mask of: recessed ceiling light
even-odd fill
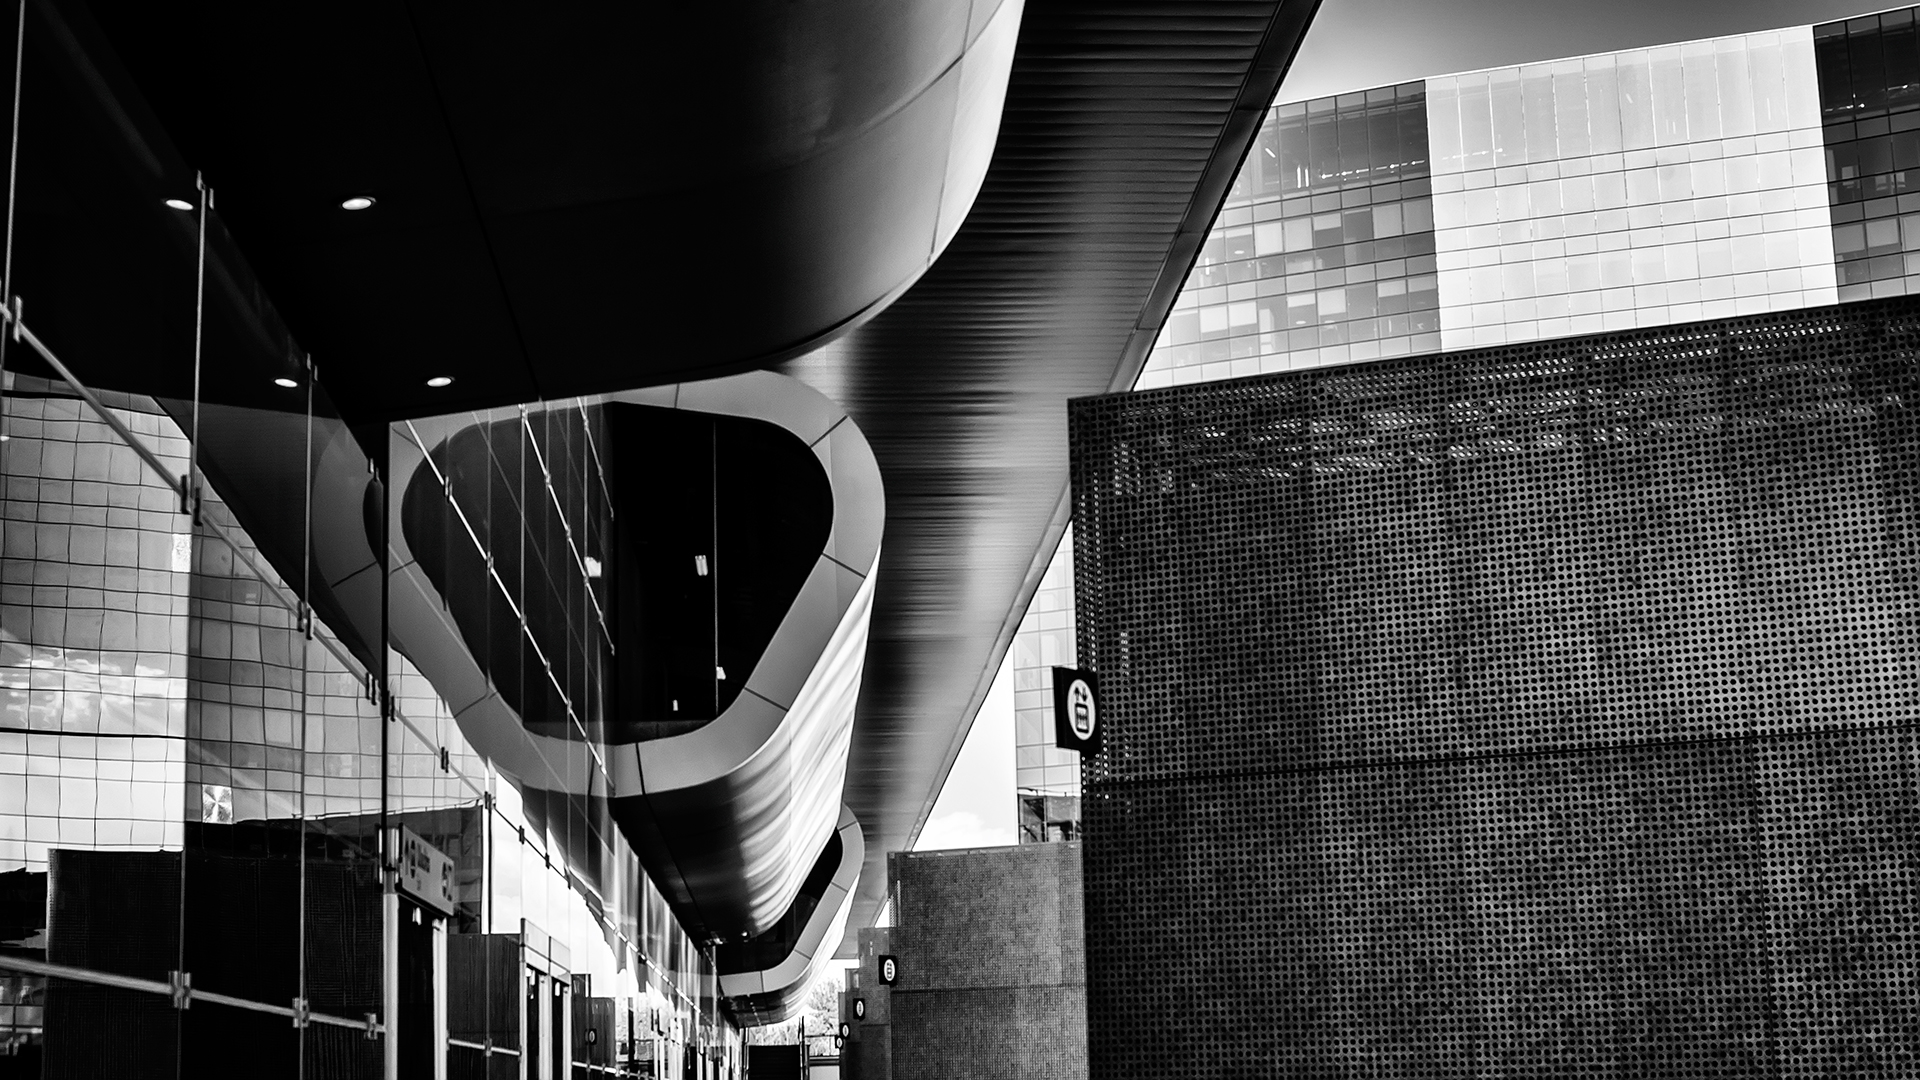
[[[295,388],[299,385],[295,380],[285,377],[278,377],[273,380],[275,385],[284,388]]]
[[[356,196],[345,199],[340,205],[344,210],[355,211],[371,208],[376,202],[372,197],[364,196]]]
[[[433,388],[442,388],[452,384],[453,378],[446,376],[435,376],[426,380],[426,385]]]
[[[172,209],[180,211],[190,211],[194,209],[194,204],[188,201],[177,198],[168,198],[163,202],[166,206]]]

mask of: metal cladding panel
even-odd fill
[[[1083,772],[1090,1077],[1375,1074],[1414,1075],[1913,1076],[1920,1063],[1914,839],[1920,767],[1920,451],[1912,405],[1920,388],[1920,299],[1898,299],[1237,380],[1075,402],[1072,423],[1080,661],[1102,673],[1105,747]]]
[[[720,961],[719,993],[727,1001],[730,1011],[745,1024],[758,1025],[782,1023],[800,1010],[806,996],[843,938],[852,893],[864,861],[864,842],[859,824],[844,806],[836,830],[840,838],[839,861],[821,896],[809,898],[816,901],[789,953],[775,965],[756,971],[728,972],[724,955]]]
[[[745,689],[716,718],[688,731],[654,739],[590,741],[577,735],[583,726],[534,725],[473,653],[451,606],[422,566],[407,529],[394,530],[389,631],[399,650],[442,690],[467,742],[538,805],[549,795],[600,799],[689,933],[702,941],[761,933],[787,911],[842,812],[840,796],[863,667],[886,502],[878,468],[860,430],[816,392],[776,373],[755,372],[652,394],[614,396],[613,402],[652,398],[691,412],[762,419],[800,438],[831,480],[832,521],[809,573],[745,678]],[[483,419],[471,414],[398,424],[391,440],[391,469],[434,505],[454,490],[430,454]],[[491,555],[477,547],[463,553],[472,565],[497,579]],[[531,641],[532,618],[518,626],[502,623],[518,663],[518,635]],[[559,408],[598,408],[602,399],[584,399]],[[358,522],[334,523],[336,532]]]
[[[1060,419],[1066,399],[1132,384],[1317,6],[1314,0],[1148,3],[1107,0],[1031,0],[1024,9],[997,145],[972,211],[934,267],[891,307],[845,338],[781,367],[841,404],[873,445],[887,491],[886,551],[878,571],[869,657],[844,798],[869,833],[869,861],[850,921],[870,926],[883,900],[884,852],[910,848],[1065,525],[1066,449]]]

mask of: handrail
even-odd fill
[[[299,1026],[314,1022],[364,1031],[372,1039],[384,1033],[385,1029],[374,1013],[357,1020],[308,1010],[303,1000],[297,1000],[293,1006],[280,1006],[211,991],[192,989],[190,975],[182,979],[175,971],[176,981],[164,982],[29,959],[15,955],[0,953],[0,969],[174,998],[177,1008],[187,1008],[194,1000],[286,1017]]]
[[[25,340],[43,359],[96,413],[110,427],[179,495],[185,496],[186,486],[185,477],[175,477],[152,451],[79,380],[25,325],[22,316],[11,308],[0,308],[0,323],[11,323],[15,340]]]
[[[477,1043],[449,1036],[446,1041],[448,1046],[480,1051],[484,1054],[500,1054],[518,1058],[521,1054],[521,1049],[500,1046],[489,1043]]]

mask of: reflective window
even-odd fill
[[[1077,839],[1079,818],[1079,755],[1054,746],[1051,667],[1076,667],[1073,614],[1072,529],[1067,531],[1018,629],[1009,659],[1015,698],[1017,812],[1020,843]]]
[[[29,1076],[381,1076],[390,1050],[403,1076],[462,1075],[515,1075],[532,1043],[520,1009],[529,978],[553,1006],[545,1030],[562,1072],[665,1075],[696,1053],[737,1077],[739,1033],[719,1008],[711,953],[687,934],[610,817],[586,733],[606,720],[608,518],[604,419],[591,403],[566,402],[444,421],[446,431],[491,424],[478,454],[433,479],[414,509],[435,521],[443,583],[406,608],[394,598],[427,580],[402,552],[405,487],[393,463],[428,456],[417,425],[349,424],[330,399],[324,374],[283,324],[185,157],[142,111],[112,100],[114,58],[54,21],[58,8],[28,5],[6,294],[28,313],[0,336],[0,925],[0,1074]],[[497,721],[546,729],[599,779],[576,794],[523,787],[488,764],[469,737],[488,708]],[[588,1014],[616,1017],[600,1052],[554,1037]],[[432,659],[459,653],[504,661],[464,684],[442,678]],[[442,621],[455,589],[481,624],[476,634]]]
[[[1436,250],[1443,344],[1451,348],[1726,316],[1745,311],[1832,303],[1837,295],[1813,152],[1812,109],[1787,102],[1814,99],[1812,36],[1806,29],[1727,38],[1477,74],[1489,88],[1495,163],[1525,164],[1526,181],[1496,174],[1469,153],[1435,174]],[[1518,94],[1517,112],[1503,97]]]
[[[1920,39],[1912,8],[1815,27],[1814,36],[1820,83],[1827,201],[1831,210],[1840,299],[1853,299],[1899,294],[1920,288],[1920,247],[1913,246],[1907,215],[1920,211]]]

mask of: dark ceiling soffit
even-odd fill
[[[1297,53],[1321,0],[1283,0],[1264,36],[1245,81],[1169,249],[1161,271],[1117,363],[1109,393],[1129,390],[1137,381],[1150,352],[1253,145],[1261,125]],[[945,760],[908,836],[907,850],[918,840],[1006,654],[1069,523],[1071,490],[1064,490],[1020,585],[1017,602],[1011,607],[973,689],[961,724],[945,753]]]
[[[727,377],[770,368],[834,342],[868,322],[916,284],[932,264],[924,261],[912,276],[858,312],[816,334],[756,355],[723,364],[693,365],[647,374],[645,385],[654,386]],[[456,127],[446,115],[446,106],[434,67],[409,7],[409,25],[449,140],[456,156],[477,231],[486,245],[489,268],[502,289],[502,306],[514,330],[516,347],[531,384],[538,388],[540,380],[521,329],[521,322],[496,254],[493,231],[480,209]],[[526,404],[525,396],[506,387],[475,395],[441,396],[414,404],[371,411],[354,420],[382,424],[442,415],[447,413]],[[496,380],[487,380],[487,386],[497,386]],[[565,392],[560,398],[580,395]],[[551,400],[544,394],[535,400]]]
[[[775,369],[784,362],[810,353],[834,342],[857,330],[889,307],[893,302],[912,288],[933,265],[927,261],[910,278],[860,311],[811,337],[747,359],[717,365],[691,365],[647,377],[645,386],[665,386],[700,381],[709,381],[755,371]],[[486,407],[495,407],[519,402],[498,401]],[[454,411],[459,411],[469,407],[463,405]],[[1193,251],[1197,259],[1198,246]],[[410,415],[396,419],[414,418]],[[570,394],[561,397],[582,396]]]

